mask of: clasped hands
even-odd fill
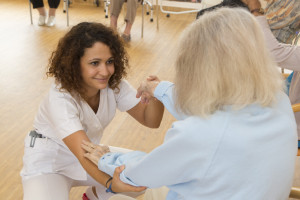
[[[159,83],[160,81],[157,76],[150,76],[144,81],[142,81],[142,82],[137,90],[137,94],[136,96],[137,98],[141,98],[141,103],[143,103],[148,104],[151,99],[154,98],[154,93],[155,89]]]

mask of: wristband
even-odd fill
[[[105,188],[109,188],[107,186],[108,182],[112,180],[114,178],[110,177],[107,181],[105,185],[107,187]]]
[[[112,191],[111,186],[112,188],[112,182],[106,190],[107,193],[111,193],[116,194],[116,193]]]
[[[300,149],[300,140],[298,140],[298,149]]]

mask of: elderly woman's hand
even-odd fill
[[[137,98],[141,97],[141,102],[144,103],[149,103],[149,101],[153,98],[155,89],[157,85],[158,85],[160,81],[157,76],[149,76],[146,80],[142,82],[137,90],[137,94],[136,96]]]
[[[110,151],[108,146],[101,145],[97,145],[87,141],[83,140],[81,146],[86,152],[84,155],[84,157],[88,158],[91,161],[96,165],[98,166],[98,162],[102,156]]]

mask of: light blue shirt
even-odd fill
[[[293,178],[297,147],[297,134],[295,120],[288,97],[283,93],[278,95],[277,102],[271,107],[262,107],[256,104],[250,105],[240,110],[234,110],[229,106],[215,113],[207,118],[196,116],[185,116],[178,113],[174,108],[172,83],[163,81],[156,88],[155,95],[176,118],[182,120],[173,123],[171,128],[167,131],[164,143],[147,154],[143,152],[135,151],[126,154],[116,153],[105,154],[100,160],[98,164],[99,169],[112,176],[115,168],[121,165],[127,166],[120,176],[123,182],[137,186],[146,186],[150,188],[157,188],[166,185],[170,190],[166,200],[184,199],[189,200],[219,200],[224,199],[229,200],[283,200],[288,198]]]

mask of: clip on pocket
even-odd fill
[[[29,137],[30,136],[31,136],[30,147],[34,147],[35,142],[36,138],[45,138],[42,136],[43,135],[38,133],[34,130],[30,131]]]

